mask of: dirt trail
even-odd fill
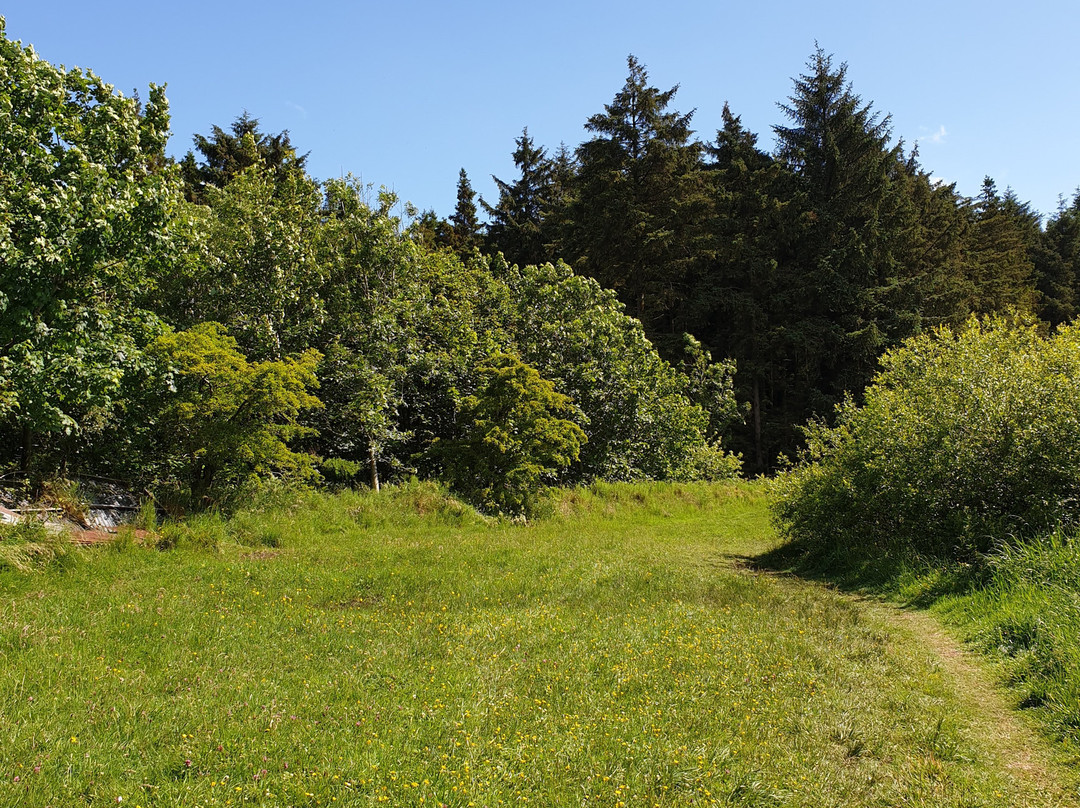
[[[1030,720],[1010,706],[1000,687],[995,683],[987,664],[948,635],[934,617],[927,613],[898,607],[877,601],[863,600],[865,607],[914,638],[935,657],[967,708],[965,713],[971,727],[1001,768],[1009,773],[1025,796],[1036,797],[1042,802],[1064,806],[1080,806],[1080,780],[1061,763],[1055,760],[1050,742],[1038,734]]]
[[[995,681],[989,664],[948,634],[937,620],[928,612],[901,607],[882,600],[858,595],[848,595],[862,610],[911,638],[934,657],[965,706],[964,715],[971,730],[1002,770],[1008,773],[1025,799],[1016,806],[1035,804],[1080,808],[1080,775],[1059,757],[1055,758],[1053,744],[1040,734],[1031,719],[1011,707],[1003,690]],[[766,576],[790,582],[798,581],[798,576],[757,567],[748,556],[724,556],[724,564],[745,574]],[[803,580],[802,584],[817,585]]]

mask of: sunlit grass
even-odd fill
[[[173,533],[167,551],[134,546],[82,553],[80,561],[34,573],[0,572],[0,678],[0,805],[266,805],[792,805],[1038,805],[1041,798],[1011,777],[971,733],[954,692],[930,654],[849,599],[815,585],[742,570],[741,557],[762,552],[774,543],[759,491],[751,486],[603,486],[561,495],[547,519],[525,526],[487,521],[430,486],[414,485],[382,493],[305,498],[294,506],[242,513],[229,524],[209,519]]]

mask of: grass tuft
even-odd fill
[[[41,571],[50,565],[63,562],[71,557],[72,549],[69,537],[65,532],[50,530],[42,523],[35,520],[23,520],[13,525],[0,525],[0,570],[9,569],[23,574]]]

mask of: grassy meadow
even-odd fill
[[[1076,785],[1052,763],[1013,766],[1010,747],[986,736],[977,703],[915,631],[884,609],[799,578],[755,572],[748,560],[776,545],[760,489],[752,485],[602,485],[561,494],[548,517],[524,526],[486,520],[429,485],[413,484],[370,494],[310,495],[288,506],[255,507],[227,521],[209,516],[162,529],[157,548],[122,539],[113,546],[74,551],[33,573],[0,566],[0,806],[300,806],[333,805],[492,806],[502,804],[628,806],[984,806],[1076,804]]]

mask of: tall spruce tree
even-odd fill
[[[800,198],[795,194],[794,178],[785,165],[757,147],[755,134],[747,131],[725,103],[722,114],[724,126],[708,150],[713,159],[708,166],[713,203],[708,258],[697,266],[689,295],[688,329],[710,346],[717,355],[735,359],[737,396],[750,404],[745,426],[732,445],[747,454],[751,470],[766,471],[780,450],[788,449],[795,439],[791,417],[785,410],[791,349],[785,339],[791,319],[800,312],[797,280],[793,274],[795,236],[798,231]]]
[[[682,341],[677,326],[689,268],[696,258],[708,211],[700,144],[691,140],[690,116],[668,109],[679,87],[663,91],[649,85],[645,67],[632,55],[628,59],[629,74],[624,86],[602,113],[591,116],[585,126],[594,136],[577,148],[579,167],[568,213],[574,224],[568,246],[576,268],[616,291],[631,313],[642,321],[649,336],[670,354]]]
[[[541,211],[540,239],[547,262],[561,260],[570,254],[569,245],[574,242],[575,223],[571,217],[572,201],[576,192],[578,165],[575,153],[565,143],[561,143],[550,161],[548,176],[548,186],[544,194],[544,205]]]
[[[972,219],[966,238],[966,298],[961,301],[971,313],[986,314],[1011,310],[1034,313],[1037,306],[1037,293],[1035,287],[1035,270],[1032,254],[1040,237],[1038,216],[1009,190],[1003,195],[999,194],[994,179],[986,177],[979,195],[970,210]]]
[[[476,201],[476,195],[464,168],[460,168],[457,186],[457,200],[454,212],[450,218],[450,248],[463,258],[469,255],[473,249],[481,246],[481,232]]]
[[[1057,212],[1047,223],[1035,255],[1036,283],[1040,296],[1040,318],[1055,326],[1074,319],[1080,299],[1080,191],[1067,207],[1063,200]]]
[[[789,104],[780,106],[792,122],[790,126],[776,126],[777,156],[796,174],[798,191],[806,197],[808,223],[799,240],[802,318],[791,326],[788,337],[798,344],[798,365],[795,369],[805,382],[805,415],[828,415],[846,392],[859,393],[874,374],[879,354],[918,327],[918,307],[905,297],[908,278],[899,247],[909,221],[900,177],[905,169],[901,145],[890,145],[890,117],[880,117],[851,90],[845,63],[835,68],[830,57],[819,48],[808,62],[809,72],[797,78]]]
[[[551,259],[544,247],[542,231],[544,213],[549,203],[548,194],[551,189],[552,165],[543,148],[536,147],[526,128],[515,142],[517,147],[513,154],[514,162],[521,174],[514,182],[507,182],[492,176],[499,191],[498,203],[493,206],[481,199],[481,205],[491,219],[487,227],[487,245],[492,252],[502,252],[510,263],[535,265]]]
[[[230,125],[229,132],[216,125],[212,126],[210,136],[196,134],[193,138],[195,149],[202,157],[197,159],[194,151],[189,151],[181,162],[181,172],[185,185],[185,193],[190,201],[204,202],[206,185],[222,188],[236,175],[250,166],[259,165],[271,172],[278,182],[293,172],[304,173],[308,154],[298,155],[287,130],[274,135],[264,133],[259,130],[260,121],[245,111]]]

